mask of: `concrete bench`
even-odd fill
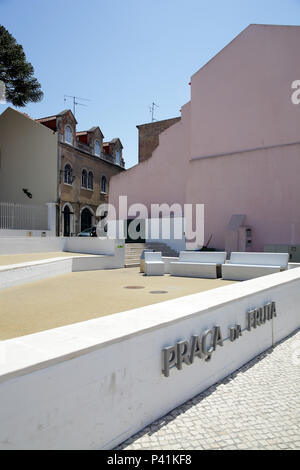
[[[226,252],[201,252],[184,251],[180,252],[178,262],[170,262],[170,274],[174,276],[192,277],[209,278],[216,278],[221,276],[221,265],[225,263],[226,257]]]
[[[162,259],[162,253],[160,252],[146,252],[144,253],[145,257],[145,274],[148,275],[164,275],[165,267],[165,265]]]
[[[162,259],[164,261],[165,267],[164,273],[166,274],[170,274],[171,266],[170,268],[171,263],[177,262],[179,258],[177,257],[167,257],[163,256]]]
[[[237,252],[232,252],[229,262],[222,265],[222,278],[226,280],[237,280],[242,281],[274,273],[279,272],[288,268],[289,253],[267,253],[263,252],[259,253]]]

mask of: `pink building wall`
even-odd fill
[[[251,25],[236,38],[191,78],[191,101],[182,108],[182,120],[160,135],[160,144],[150,159],[125,173],[111,179],[110,202],[116,204],[119,194],[127,194],[129,204],[140,201],[148,206],[152,203],[201,203],[205,205],[205,239],[213,234],[211,245],[220,249],[225,247],[226,228],[233,214],[246,214],[246,223],[253,228],[253,251],[262,251],[265,244],[300,244],[300,106],[291,102],[291,83],[300,78],[298,59],[300,44],[300,26],[281,26]]]
[[[253,229],[253,251],[263,251],[265,244],[300,244],[300,186],[299,182],[300,168],[300,144],[251,152],[241,153],[225,156],[203,159],[192,162],[186,193],[186,202],[201,201],[205,206],[205,237],[206,241],[212,233],[211,247],[225,248],[226,229],[232,214],[246,214],[246,223]]]
[[[198,157],[292,142],[300,141],[300,106],[295,106],[291,101],[291,85],[294,80],[300,79],[298,58],[300,46],[300,26],[280,26],[250,25],[226,47],[192,77],[191,82],[191,157]]]

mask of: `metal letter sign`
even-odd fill
[[[175,345],[163,348],[163,367],[162,372],[165,377],[169,377],[171,369],[175,367],[179,370],[182,370],[184,364],[189,366],[194,363],[195,358],[202,359],[208,363],[217,347],[218,346],[223,347],[223,338],[220,326],[214,326],[213,328],[205,330],[201,335],[193,335],[190,341],[184,340],[177,341]],[[275,302],[269,302],[262,307],[249,310],[246,315],[246,330],[251,331],[263,325],[277,316],[276,307]],[[240,324],[229,327],[229,340],[233,342],[239,339],[242,335],[242,328]]]

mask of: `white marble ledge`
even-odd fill
[[[0,266],[0,272],[16,269],[47,264],[53,263],[58,261],[62,261],[75,259],[82,258],[102,258],[108,256],[114,256],[112,255],[106,255],[84,254],[84,256],[75,255],[73,256],[66,256],[51,258],[44,259],[33,261],[25,262],[14,264]]]

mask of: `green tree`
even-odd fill
[[[10,102],[15,106],[21,107],[25,106],[28,102],[36,102],[41,100],[43,96],[40,84],[34,76],[34,69],[31,63],[27,62],[23,47],[17,43],[14,37],[8,32],[4,26],[0,25],[0,80],[5,84],[6,90],[6,100]]]

